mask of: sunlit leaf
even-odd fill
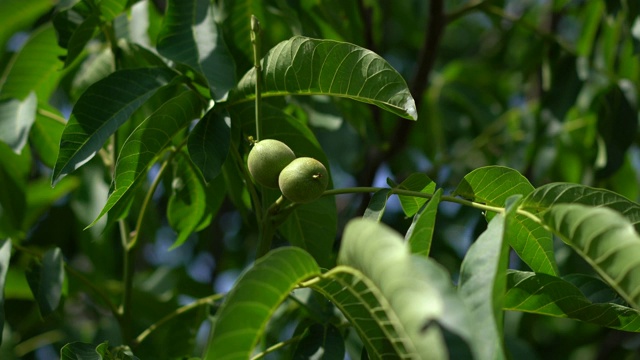
[[[489,166],[476,169],[466,175],[462,181],[455,190],[454,194],[478,202],[493,206],[504,207],[506,201],[510,196],[518,194],[525,195],[531,193],[534,189],[528,180],[516,170],[510,168],[499,166]]]
[[[522,204],[523,209],[536,213],[541,212],[557,204],[567,204],[571,203],[587,205],[595,207],[607,207],[620,213],[632,223],[636,228],[636,230],[640,230],[640,205],[614,192],[604,189],[594,188],[578,184],[564,183],[551,183],[538,188],[527,196],[525,198]]]
[[[503,298],[505,290],[505,276],[508,263],[508,243],[504,237],[505,215],[499,213],[489,223],[488,227],[472,245],[465,256],[461,266],[459,292],[461,297],[468,307],[472,315],[475,336],[480,340],[479,359],[498,359],[505,358],[503,339]],[[505,217],[511,217],[516,215],[512,208]]]
[[[262,61],[264,85],[262,95],[263,97],[291,95],[315,95],[319,94],[344,97],[378,106],[399,116],[414,120],[418,118],[415,103],[402,76],[377,54],[352,44],[330,40],[320,40],[297,36],[275,46],[264,57]],[[254,98],[255,70],[251,69],[240,81],[237,88],[229,95],[232,102]]]
[[[287,247],[274,250],[261,258],[239,278],[222,305],[218,310],[204,358],[208,360],[229,359],[245,360],[250,358],[267,323],[280,303],[284,300],[297,284],[311,277],[319,274],[320,270],[311,256],[300,248]]]
[[[231,135],[227,117],[220,114],[212,109],[199,121],[190,133],[187,145],[191,159],[200,170],[206,182],[213,180],[222,172],[222,167],[227,157],[231,143]]]
[[[32,24],[34,20],[43,14],[51,8],[52,4],[51,0],[30,0],[29,6],[25,6],[24,0],[3,0],[0,4],[0,22],[2,25],[0,28],[0,58],[6,49],[6,43],[15,32]]]
[[[559,204],[551,207],[542,214],[542,219],[563,241],[569,245],[589,263],[608,284],[613,288],[635,309],[640,309],[640,237],[630,222],[617,212],[605,207],[592,207],[579,204]]]
[[[168,101],[136,128],[126,141],[121,150],[115,169],[115,177],[112,191],[106,204],[100,214],[90,226],[92,226],[122,199],[127,197],[130,191],[136,188],[145,178],[147,170],[151,166],[158,155],[170,144],[173,137],[179,134],[180,130],[187,126],[191,121],[200,116],[201,108],[201,102],[198,96],[192,91],[185,91]]]
[[[443,190],[439,188],[434,194],[425,207],[414,216],[412,223],[405,236],[407,242],[412,253],[421,255],[426,257],[429,255],[435,226],[437,210]]]
[[[455,190],[455,194],[474,201],[497,207],[504,207],[506,199],[513,195],[526,195],[531,193],[534,189],[528,180],[516,170],[499,166],[489,166],[476,169],[467,174]],[[507,229],[508,233],[507,240],[522,260],[535,271],[556,274],[557,268],[553,250],[553,242],[549,232],[530,219],[523,215],[516,215]],[[490,211],[486,215],[487,219],[491,219],[495,213]]]
[[[34,263],[26,274],[29,285],[38,305],[41,316],[45,317],[52,313],[59,306],[62,294],[62,287],[64,279],[64,274],[62,254],[60,248],[54,248],[44,253],[41,262]]]
[[[426,260],[411,255],[401,236],[387,226],[371,220],[358,219],[350,221],[345,230],[338,260],[339,266],[325,274],[323,281],[312,286],[330,298],[354,325],[371,358],[445,358],[447,353],[441,331],[437,323],[443,317],[444,301],[441,291],[432,284],[429,280]]]
[[[4,328],[5,312],[4,301],[5,303],[5,281],[7,277],[9,266],[11,254],[11,241],[7,239],[3,239],[0,244],[0,327]],[[2,333],[0,333],[0,344],[2,344]]]
[[[157,47],[160,54],[174,61],[186,64],[205,77],[214,100],[219,100],[225,98],[228,92],[235,84],[235,69],[234,60],[229,53],[223,38],[222,33],[215,21],[211,2],[207,0],[170,0],[168,5],[162,28],[159,35]]]
[[[52,178],[52,183],[55,184],[59,178],[73,171],[91,159],[103,145],[106,141],[131,115],[138,108],[160,88],[175,78],[178,74],[167,68],[143,68],[141,69],[127,69],[118,71],[103,79],[89,87],[75,105],[72,114],[63,132],[60,144],[60,150]]]
[[[49,25],[43,25],[31,34],[27,41],[6,67],[0,79],[0,96],[15,98],[22,100],[26,98],[31,92],[35,92],[39,102],[46,102],[50,97],[63,73],[61,72],[62,64],[58,57],[63,54],[64,50],[58,47],[53,27]]]
[[[19,153],[26,144],[30,129],[35,119],[36,115],[37,100],[35,93],[31,93],[27,98],[22,101],[15,99],[6,99],[0,100],[0,141],[4,142],[10,146],[14,152]]]
[[[591,301],[573,284],[565,280],[551,275],[509,270],[507,274],[507,292],[505,296],[504,309],[565,318],[569,318],[589,323],[625,331],[640,332],[640,311],[613,303],[597,303]]]

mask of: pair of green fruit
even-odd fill
[[[279,188],[285,198],[295,203],[307,203],[315,200],[321,196],[328,184],[328,174],[324,165],[318,160],[308,157],[296,157],[294,153],[287,145],[280,141],[272,139],[265,139],[255,142],[248,156],[247,163],[249,171],[255,181],[263,186],[271,188]]]

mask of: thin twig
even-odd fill
[[[214,294],[200,299],[181,307],[172,312],[150,326],[138,335],[132,342],[132,346],[136,346],[143,342],[151,333],[164,324],[174,318],[191,310],[204,305],[212,303],[220,299],[225,296],[222,294]]]

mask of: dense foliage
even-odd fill
[[[639,350],[640,314],[640,151],[637,135],[640,70],[640,3],[633,0],[461,1],[289,0],[3,0],[0,4],[0,282],[0,359],[164,359],[187,358],[219,359],[278,358],[286,359],[569,358],[626,358]],[[287,167],[297,161],[274,162],[287,174],[277,178],[291,199],[281,196],[274,173],[268,173],[270,188],[255,182],[247,166],[248,153],[264,139],[280,139],[297,156],[321,161],[312,169]]]

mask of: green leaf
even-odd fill
[[[44,253],[41,263],[34,263],[26,274],[29,285],[38,305],[41,316],[45,317],[55,311],[60,303],[64,278],[64,272],[62,254],[60,248],[53,248]]]
[[[496,166],[480,167],[466,175],[463,180],[454,191],[454,195],[460,196],[474,201],[483,203],[491,206],[504,207],[506,201],[510,196],[518,194],[526,195],[532,192],[534,188],[526,178],[517,171],[508,167]]]
[[[0,328],[4,328],[5,312],[4,302],[5,300],[5,281],[7,277],[9,266],[11,254],[11,241],[7,239],[3,239],[1,243],[0,248]],[[2,334],[0,331],[0,344],[2,344]]]
[[[399,189],[413,191],[428,194],[433,194],[436,185],[427,175],[420,173],[413,173],[406,179],[396,187]],[[413,217],[427,201],[428,199],[419,197],[403,195],[398,195],[402,209],[407,217]]]
[[[569,245],[588,262],[609,285],[613,288],[635,309],[640,309],[640,244],[640,237],[631,223],[624,217],[611,209],[603,207],[592,207],[579,204],[559,204],[553,206],[547,211],[542,214],[542,219],[563,241]]]
[[[0,140],[9,145],[14,152],[19,153],[26,144],[30,129],[35,119],[36,115],[37,100],[35,93],[31,93],[23,102],[17,99],[8,99],[0,100]]]
[[[63,73],[61,72],[62,64],[58,57],[65,52],[57,46],[54,28],[49,25],[43,25],[31,34],[31,36],[7,66],[0,80],[0,94],[4,97],[16,98],[22,100],[26,98],[31,92],[35,92],[39,102],[46,102],[50,97]]]
[[[106,21],[112,20],[123,11],[127,7],[128,0],[103,0],[99,2],[100,12]]]
[[[230,51],[236,61],[237,68],[243,71],[253,65],[253,55],[251,39],[251,15],[256,16],[262,23],[261,27],[264,29],[268,28],[265,21],[267,10],[267,4],[261,0],[235,0],[231,1],[225,1],[223,5],[224,9],[227,13],[227,17],[225,18],[223,23],[224,31]]]
[[[40,104],[37,112],[35,121],[31,128],[30,137],[30,143],[38,155],[39,159],[47,166],[52,169],[55,165],[55,162],[58,155],[60,141],[65,125],[63,116],[58,110],[48,105]]]
[[[335,197],[323,197],[313,202],[297,206],[282,225],[278,229],[291,244],[302,248],[309,252],[321,267],[326,268],[332,267],[335,261],[332,252],[334,242],[337,229],[337,215],[335,201]]]
[[[168,5],[163,24],[158,37],[157,48],[160,54],[176,62],[186,64],[205,77],[213,99],[218,100],[226,98],[228,91],[236,84],[234,60],[229,52],[222,36],[222,32],[214,20],[213,9],[209,0],[170,0]]]
[[[597,325],[625,331],[640,332],[640,311],[612,303],[597,303],[588,299],[579,288],[570,282],[551,275],[509,270],[507,274],[507,291],[505,295],[504,310],[519,311],[550,316],[573,319]]]
[[[311,256],[300,248],[284,247],[270,252],[259,260],[240,277],[218,310],[204,358],[214,360],[235,359],[244,360],[250,358],[266,325],[278,306],[299,283],[313,276],[319,275],[320,270]]]
[[[385,188],[377,191],[373,194],[365,211],[362,218],[374,220],[380,222],[382,219],[386,206],[387,201],[390,195],[391,189]]]
[[[477,169],[467,174],[455,190],[454,194],[478,202],[497,207],[504,207],[507,199],[513,195],[526,195],[531,193],[534,189],[530,182],[516,170],[499,166],[490,166]],[[507,229],[509,235],[505,237],[522,260],[534,271],[557,274],[557,266],[553,253],[553,242],[549,232],[524,215],[516,215]],[[495,214],[489,211],[486,215],[487,219],[491,219]]]
[[[99,354],[95,346],[95,345],[85,343],[77,342],[67,344],[61,348],[61,360],[104,360],[103,356]]]
[[[444,303],[441,292],[431,283],[424,268],[426,259],[412,256],[401,236],[386,225],[370,220],[358,219],[349,222],[346,227],[338,260],[340,265],[323,276],[324,281],[311,286],[324,294],[339,308],[356,328],[371,358],[445,358],[447,354],[440,328],[436,324],[443,315]]]
[[[54,185],[60,178],[81,166],[92,158],[107,140],[133,113],[140,106],[162,87],[177,77],[177,73],[167,68],[142,68],[120,70],[92,85],[83,94],[75,105],[71,116],[63,132],[60,144],[60,150],[52,178]]]
[[[567,204],[571,203],[580,204],[596,207],[605,207],[617,211],[626,218],[640,231],[640,205],[614,192],[604,189],[594,188],[578,184],[564,183],[552,183],[537,188],[524,199],[521,207],[525,210],[535,213],[540,213],[557,204]]]
[[[172,192],[168,203],[167,212],[168,224],[179,234],[170,250],[182,245],[187,239],[199,226],[205,214],[206,206],[206,201],[205,184],[192,163],[187,157],[187,155],[181,152],[174,161],[174,167],[172,183]]]
[[[23,227],[26,205],[25,185],[27,181],[27,175],[31,165],[29,148],[27,146],[20,156],[16,154],[5,144],[0,142],[0,185],[0,221],[0,238],[15,237],[19,236]]]
[[[482,345],[479,350],[479,359],[505,359],[503,340],[503,298],[505,290],[505,275],[508,263],[508,244],[504,237],[505,222],[509,223],[504,214],[497,214],[489,223],[488,227],[472,245],[465,256],[461,266],[459,292],[461,297],[471,312],[473,320],[473,331],[479,339],[478,343]],[[507,218],[516,216],[512,208],[507,214]]]
[[[348,98],[375,105],[402,117],[413,120],[417,119],[416,105],[402,76],[381,57],[369,50],[352,44],[331,40],[322,40],[296,36],[288,40],[281,42],[269,51],[262,60],[264,86],[262,92],[263,97],[291,95],[316,95],[321,94]],[[246,73],[230,96],[232,102],[248,100],[254,97],[255,80],[255,68]]]
[[[99,219],[116,205],[122,199],[128,199],[130,194],[145,178],[146,173],[157,157],[171,142],[176,135],[193,120],[201,115],[201,103],[197,94],[192,91],[185,91],[166,102],[139,125],[124,143],[115,167],[113,189],[103,209],[97,218],[88,226],[93,226]]]
[[[60,349],[61,360],[138,360],[138,358],[132,354],[130,350],[120,348],[114,353],[110,352],[108,348],[108,342],[104,342],[96,346],[97,345],[79,342],[73,342],[65,345]]]
[[[434,231],[437,212],[438,207],[443,190],[439,188],[434,194],[425,207],[414,216],[412,223],[405,236],[407,242],[412,253],[427,257],[429,255]]]
[[[223,165],[227,157],[231,143],[231,134],[229,126],[227,122],[228,117],[218,113],[212,109],[200,120],[189,134],[187,145],[191,159],[195,165],[199,168],[203,175],[204,179],[208,182],[214,179],[221,173]]]
[[[67,54],[65,57],[65,68],[70,66],[81,54],[88,42],[96,35],[100,21],[97,15],[92,15],[82,21],[74,31],[71,36],[67,48]]]
[[[48,0],[31,0],[26,7],[23,0],[3,0],[0,4],[0,23],[3,25],[0,28],[0,56],[1,58],[6,48],[7,41],[19,30],[27,27],[33,23],[36,19],[49,10],[52,6],[52,2]]]

